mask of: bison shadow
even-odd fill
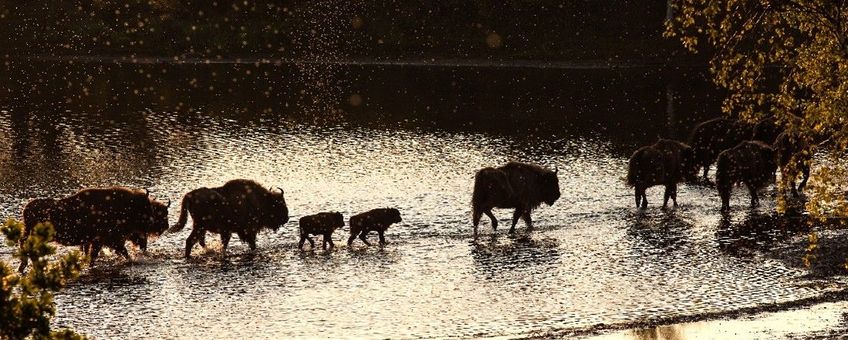
[[[676,251],[686,246],[689,242],[687,235],[688,231],[692,229],[693,224],[679,215],[676,210],[671,210],[657,215],[649,214],[643,211],[636,212],[628,219],[627,230],[627,235],[638,242],[644,243],[656,250],[663,252]]]
[[[729,214],[723,214],[716,230],[716,241],[721,251],[734,256],[745,257],[752,257],[755,253],[770,252],[783,245],[792,238],[809,232],[812,220],[807,216],[793,210],[784,215],[764,213],[751,209],[742,220],[734,224]]]
[[[501,242],[500,239],[505,235],[492,234],[485,242],[471,241],[471,254],[477,269],[484,273],[487,279],[492,279],[504,272],[521,271],[530,267],[545,266],[556,267],[560,260],[559,240],[551,238],[533,238],[527,235],[509,238],[512,242]]]

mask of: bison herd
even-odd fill
[[[655,185],[665,185],[664,208],[670,197],[676,206],[676,189],[679,182],[695,182],[698,170],[703,167],[703,181],[708,182],[707,178],[711,164],[716,163],[715,185],[721,199],[721,211],[728,211],[730,197],[733,186],[743,183],[750,193],[751,207],[759,204],[758,191],[773,181],[779,168],[794,194],[803,189],[809,177],[811,157],[810,141],[803,136],[782,130],[774,118],[770,117],[751,125],[724,118],[717,118],[700,123],[693,130],[686,144],[677,141],[662,139],[653,145],[637,149],[629,160],[627,183],[635,189],[636,207],[647,207],[645,189]],[[796,190],[795,182],[799,170],[803,177]]]
[[[199,188],[186,193],[182,199],[177,224],[168,228],[168,208],[171,202],[164,203],[152,197],[147,191],[121,187],[85,189],[62,199],[34,199],[24,206],[23,215],[25,227],[24,236],[28,235],[38,223],[51,222],[56,230],[55,241],[66,246],[78,246],[93,262],[104,246],[129,259],[125,243],[129,241],[145,252],[149,238],[183,229],[191,215],[193,228],[186,241],[184,256],[188,259],[195,244],[205,247],[206,232],[220,235],[224,255],[233,233],[252,249],[256,248],[256,235],[263,229],[277,230],[288,222],[290,214],[281,188],[268,189],[253,180],[236,179],[214,188]],[[792,192],[797,194],[794,179],[799,171],[804,176],[797,190],[802,190],[809,176],[810,142],[798,135],[782,131],[773,119],[766,119],[753,126],[718,117],[697,125],[686,143],[662,138],[653,145],[638,148],[630,158],[626,180],[635,190],[636,207],[647,208],[646,189],[656,185],[665,185],[663,207],[667,206],[669,198],[677,206],[677,185],[682,182],[695,182],[702,167],[705,182],[712,163],[717,164],[715,185],[721,198],[721,210],[728,210],[732,186],[742,183],[749,189],[752,207],[758,204],[757,191],[774,180],[777,168],[791,181]],[[497,229],[498,221],[491,211],[495,208],[514,209],[510,233],[514,232],[519,219],[523,219],[528,229],[532,228],[531,212],[542,204],[552,205],[561,197],[557,172],[536,165],[516,162],[510,162],[497,168],[488,167],[478,170],[475,176],[471,203],[474,236],[483,214],[490,218],[493,230]],[[346,243],[350,246],[358,238],[368,246],[367,235],[372,231],[378,233],[380,246],[387,244],[384,233],[389,226],[402,221],[399,210],[391,208],[380,208],[351,216],[349,220],[350,235]],[[334,247],[332,236],[335,230],[344,227],[344,217],[339,212],[323,212],[299,218],[299,249],[307,242],[314,248],[313,235],[323,235],[323,248]],[[19,268],[22,272],[28,264],[24,261]]]
[[[220,235],[224,255],[231,236],[235,234],[252,249],[256,249],[256,235],[263,229],[277,230],[289,221],[289,214],[282,189],[267,189],[252,180],[236,179],[214,188],[199,188],[184,195],[177,224],[168,228],[168,209],[170,202],[164,203],[151,197],[148,191],[124,187],[92,188],[82,190],[68,197],[59,199],[34,199],[27,203],[23,209],[24,227],[23,243],[38,223],[50,222],[55,228],[54,242],[68,246],[79,246],[93,264],[102,248],[107,247],[129,259],[129,253],[125,245],[128,240],[146,252],[148,237],[156,237],[166,232],[177,232],[185,226],[188,216],[192,217],[192,230],[186,241],[185,258],[190,257],[193,246],[198,243],[205,248],[205,233],[210,232]],[[367,244],[366,236],[372,231],[377,231],[382,245],[386,244],[384,233],[390,225],[401,222],[400,212],[395,208],[372,210],[350,217],[351,234],[348,244],[357,236]],[[310,233],[324,235],[324,249],[327,243],[333,246],[331,237],[334,230],[344,226],[343,215],[334,211],[301,217],[300,221],[301,247],[307,239],[314,247],[314,243],[309,237]],[[23,272],[27,265],[25,259],[18,268]]]

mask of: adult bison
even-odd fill
[[[812,153],[810,143],[808,139],[796,133],[791,133],[787,131],[782,133],[777,137],[772,146],[776,154],[777,165],[780,169],[784,180],[790,184],[792,194],[797,196],[799,191],[803,190],[810,176],[810,163],[812,159]],[[799,171],[802,175],[802,179],[796,190],[795,181]]]
[[[693,130],[687,142],[693,149],[698,166],[703,168],[704,181],[707,181],[710,166],[716,159],[719,153],[725,150],[733,147],[746,140],[750,140],[752,135],[752,131],[751,127],[745,124],[724,118],[717,118],[699,123]]]
[[[551,171],[537,165],[515,162],[510,162],[497,168],[486,167],[476,172],[472,198],[473,222],[475,236],[482,213],[487,215],[491,219],[493,230],[497,229],[497,220],[492,213],[492,208],[514,208],[512,223],[509,233],[514,233],[519,218],[523,218],[528,228],[532,228],[531,212],[543,202],[551,206],[560,196],[560,190],[556,171]]]
[[[770,145],[757,141],[745,141],[734,147],[724,151],[718,156],[716,176],[716,185],[722,201],[722,211],[729,210],[729,201],[733,186],[738,183],[744,183],[750,192],[752,207],[759,204],[757,191],[772,181],[776,170],[775,151]]]
[[[225,183],[222,187],[196,189],[186,194],[182,201],[178,222],[169,231],[174,232],[181,230],[187,222],[187,216],[191,215],[193,222],[192,231],[186,241],[185,254],[186,258],[190,257],[191,250],[195,243],[203,241],[206,231],[217,233],[221,235],[222,251],[224,255],[232,234],[236,233],[242,241],[248,244],[251,250],[256,250],[256,236],[261,229],[266,228],[275,231],[289,221],[288,210],[282,188],[277,192],[266,189],[255,181],[243,179],[236,179]]]
[[[150,197],[148,192],[125,187],[109,187],[84,189],[70,196],[60,199],[34,199],[25,206],[23,213],[25,226],[24,240],[38,223],[51,222],[56,232],[54,239],[59,244],[70,246],[80,246],[84,253],[90,257],[91,265],[95,263],[100,251],[105,245],[129,260],[129,253],[125,246],[126,241],[130,241],[137,245],[142,251],[146,251],[148,237],[161,235],[168,227],[168,209],[170,201],[167,205]],[[24,260],[18,270],[23,271],[28,264]]]
[[[385,239],[384,233],[392,224],[401,222],[402,220],[400,213],[396,208],[378,208],[366,212],[351,216],[349,221],[350,227],[350,234],[347,243],[350,247],[357,236],[367,245],[371,245],[367,240],[367,235],[372,231],[377,231],[380,245],[384,245],[388,243]]]
[[[782,133],[784,129],[778,122],[775,116],[769,116],[762,119],[755,124],[753,128],[752,140],[756,140],[761,141],[767,144],[771,144],[775,142],[776,138]]]
[[[636,150],[630,159],[627,176],[627,183],[635,188],[635,199],[637,207],[647,208],[646,188],[656,185],[665,185],[665,190],[663,204],[663,208],[667,207],[668,198],[671,198],[675,207],[677,206],[676,197],[678,183],[685,180],[692,181],[696,179],[698,167],[695,161],[694,151],[687,145],[677,141],[665,139],[661,139],[651,146],[646,146]]]

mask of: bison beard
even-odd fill
[[[497,229],[497,220],[492,212],[492,208],[515,208],[510,233],[514,233],[518,219],[523,218],[528,227],[532,229],[531,211],[543,203],[552,205],[560,196],[557,172],[548,170],[536,165],[515,162],[511,162],[497,168],[485,168],[478,171],[476,175],[472,197],[472,214],[475,236],[482,213],[491,218],[493,230]]]
[[[159,235],[167,229],[167,212],[168,206],[149,197],[147,192],[124,187],[84,189],[64,199],[36,199],[26,205],[23,212],[25,228],[24,239],[38,223],[51,222],[56,230],[55,240],[60,244],[81,247],[84,253],[90,257],[91,264],[94,264],[101,249],[106,245],[129,260],[129,253],[125,246],[125,241],[131,241],[146,252],[147,237]],[[28,264],[23,260],[19,268],[22,272]]]
[[[385,239],[384,233],[391,224],[401,222],[402,219],[398,210],[393,208],[381,208],[372,210],[352,216],[349,221],[350,227],[350,234],[347,243],[350,247],[357,236],[367,245],[371,245],[367,240],[367,235],[372,231],[378,232],[380,246],[388,243]]]
[[[191,250],[194,244],[198,242],[203,246],[206,231],[221,234],[222,250],[224,256],[232,233],[236,233],[242,241],[248,244],[251,250],[256,250],[256,236],[263,227],[275,231],[288,221],[288,212],[282,188],[278,194],[264,188],[255,181],[240,179],[228,181],[224,186],[213,188],[200,188],[187,193],[182,201],[178,222],[168,231],[173,232],[181,230],[187,222],[187,216],[191,215],[193,222],[192,231],[186,241],[185,258],[190,257]]]
[[[297,247],[302,249],[305,242],[308,241],[313,249],[315,246],[314,242],[309,235],[323,235],[323,249],[327,249],[328,242],[331,249],[335,246],[332,240],[332,235],[335,230],[344,226],[343,214],[336,212],[324,212],[316,214],[302,217],[299,220],[300,241]]]
[[[751,197],[751,207],[759,205],[757,191],[766,185],[773,179],[776,167],[774,150],[769,146],[759,141],[746,141],[730,149],[723,151],[718,158],[716,176],[716,185],[722,201],[722,211],[730,210],[729,201],[733,185],[740,183],[744,183],[748,189]]]
[[[643,147],[634,152],[629,161],[627,183],[635,188],[635,195],[636,207],[647,208],[646,189],[656,185],[665,185],[663,208],[667,207],[668,198],[672,199],[674,206],[677,206],[676,198],[677,184],[685,179],[694,180],[696,176],[697,168],[694,157],[694,152],[688,145],[672,140],[662,139],[653,145]]]

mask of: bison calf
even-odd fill
[[[640,148],[630,157],[627,178],[627,183],[635,188],[635,199],[637,207],[647,208],[646,189],[656,185],[665,185],[663,208],[667,207],[667,203],[670,197],[675,207],[677,206],[676,196],[678,183],[684,180],[695,180],[698,167],[695,161],[694,151],[687,145],[673,140],[661,139],[653,145]]]
[[[323,235],[323,249],[327,249],[328,242],[331,250],[334,246],[331,236],[335,230],[344,226],[343,214],[336,212],[324,212],[316,214],[302,217],[299,220],[300,240],[297,248],[302,248],[306,240],[313,249],[315,245],[310,235]]]
[[[733,186],[738,183],[744,183],[748,188],[751,198],[751,206],[759,205],[757,191],[773,180],[776,169],[775,153],[773,148],[759,141],[746,141],[730,149],[724,151],[718,156],[716,176],[716,185],[722,201],[722,211],[729,210],[729,201]]]
[[[393,208],[382,208],[375,209],[352,216],[349,221],[350,227],[350,236],[347,242],[348,246],[352,245],[353,241],[358,236],[367,245],[371,245],[366,238],[369,232],[376,231],[379,236],[379,243],[383,245],[387,244],[384,233],[391,224],[401,222],[402,219],[398,210]]]

